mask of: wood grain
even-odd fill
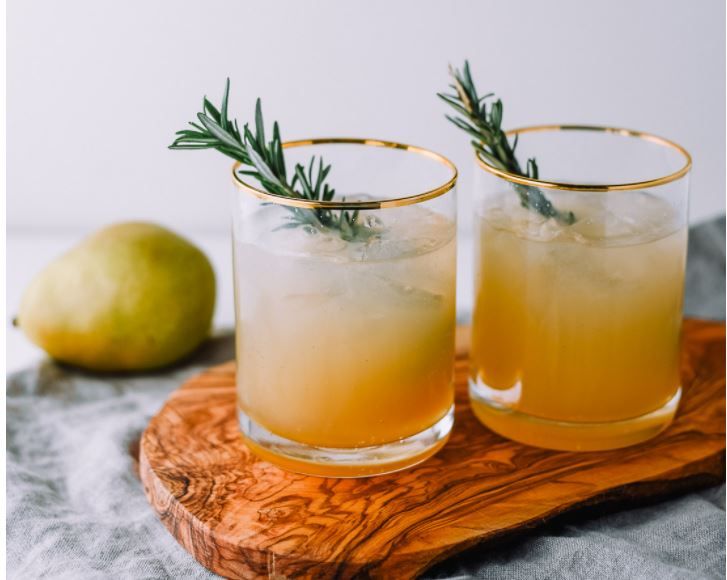
[[[613,451],[581,453],[547,451],[505,440],[483,428],[469,409],[466,392],[467,356],[466,328],[459,335],[455,429],[447,446],[435,457],[407,471],[373,478],[340,480],[310,477],[285,472],[253,456],[243,444],[235,418],[234,364],[230,363],[207,370],[178,389],[151,421],[141,439],[140,472],[147,498],[169,531],[205,567],[227,578],[285,577],[346,578],[362,577],[411,578],[435,563],[467,548],[527,529],[574,508],[614,501],[637,502],[725,479],[725,324],[686,320],[682,362],[684,397],[676,421],[656,439],[638,446]]]

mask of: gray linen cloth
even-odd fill
[[[46,362],[7,378],[7,577],[17,579],[174,578],[215,578],[178,545],[151,511],[134,471],[134,444],[146,424],[176,385],[205,366],[233,358],[232,336],[215,339],[183,367],[163,373],[141,376],[98,377]],[[428,578],[493,578],[504,579],[575,578],[604,579],[623,578],[668,579],[725,577],[725,489],[722,485],[660,503],[600,516],[576,515],[541,527],[527,535],[490,548],[476,548],[442,563],[424,575]],[[723,319],[725,314],[725,226],[722,218],[691,229],[685,312],[691,316]]]

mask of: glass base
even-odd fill
[[[442,448],[448,439],[454,422],[454,404],[437,423],[427,429],[409,437],[393,442],[375,446],[355,448],[340,448],[316,447],[300,443],[275,435],[253,420],[242,411],[238,410],[239,423],[246,444],[257,456],[284,469],[308,475],[329,477],[348,478],[380,475],[405,469],[426,460]]]
[[[666,428],[672,421],[676,413],[681,396],[681,387],[663,407],[644,415],[626,420],[595,423],[570,422],[545,419],[520,412],[502,404],[502,396],[497,396],[497,391],[470,379],[469,392],[473,412],[484,425],[499,435],[518,442],[542,448],[569,451],[594,451],[620,448],[634,445],[654,437]]]

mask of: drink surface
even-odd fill
[[[492,198],[479,219],[478,270],[473,328],[472,379],[498,404],[538,418],[574,422],[605,422],[627,419],[646,414],[666,404],[680,386],[678,364],[684,269],[686,256],[686,229],[667,202],[643,192],[618,192],[580,196],[572,208],[579,221],[565,227],[512,203],[512,191]]]
[[[345,242],[335,233],[327,234],[301,227],[281,229],[281,207],[265,206],[245,222],[249,227],[237,236],[235,248],[237,329],[238,401],[243,412],[275,434],[308,445],[345,448],[369,446],[398,440],[428,428],[445,415],[452,403],[455,317],[455,225],[451,220],[417,205],[375,212],[363,217],[382,231],[366,241]]]

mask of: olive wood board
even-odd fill
[[[432,565],[467,548],[517,534],[573,509],[597,505],[631,505],[725,480],[725,325],[720,322],[685,320],[682,353],[683,399],[676,419],[669,428],[653,440],[630,448],[597,452],[555,452],[515,443],[492,433],[479,423],[467,405],[467,372],[468,328],[458,329],[455,426],[449,442],[436,456],[414,467],[390,475],[353,479],[318,478],[287,472],[255,457],[243,443],[236,419],[234,363],[213,367],[183,384],[151,420],[140,441],[140,475],[148,500],[167,529],[203,566],[228,578],[411,578]]]

